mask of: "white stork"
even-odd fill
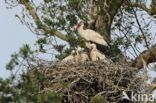
[[[82,20],[79,20],[77,25],[76,30],[78,30],[79,35],[85,40],[86,47],[90,49],[89,47],[91,47],[89,45],[94,43],[95,45],[96,43],[96,48],[101,52],[107,55],[108,56],[112,55],[111,54],[111,52],[107,43],[102,36],[98,33],[90,29],[88,29],[84,30],[84,22],[83,24]]]
[[[104,60],[104,62],[109,63],[111,62],[106,58],[107,57],[103,54],[99,52],[101,51],[98,51],[95,44],[91,44],[90,47],[91,45],[90,49],[91,47],[90,57],[92,61]]]
[[[82,53],[82,48],[80,47],[79,46],[76,52],[77,56],[76,54],[76,61],[80,61],[83,62],[89,60],[89,58],[87,54],[86,53]]]
[[[76,30],[78,29],[79,35],[87,41],[88,41],[99,44],[106,46],[108,46],[107,42],[106,42],[100,34],[90,29],[89,29],[84,30],[83,26],[84,28],[84,23],[80,20],[79,20],[77,25]]]
[[[75,62],[76,60],[76,56],[75,58],[76,54],[76,51],[74,50],[72,50],[71,55],[68,56],[61,61],[66,62],[71,62],[71,61]]]

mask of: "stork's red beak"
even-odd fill
[[[75,31],[79,28],[80,24],[77,24]]]

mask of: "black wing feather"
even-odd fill
[[[105,54],[105,55],[110,57],[111,55],[112,57],[112,53],[110,48],[109,47],[109,46],[102,45],[92,41],[88,41],[92,44],[95,44],[97,49],[102,53]]]

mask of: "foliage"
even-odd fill
[[[33,54],[34,52],[30,49],[29,45],[26,44],[25,46],[24,44],[22,48],[20,48],[19,52],[11,55],[11,59],[9,63],[7,64],[6,68],[7,70],[11,70],[15,68],[16,66],[20,66],[20,64],[26,62],[24,61],[31,63],[31,62],[35,62],[35,58]]]
[[[91,103],[103,103],[104,102],[101,96],[96,96],[91,98]]]
[[[60,103],[62,99],[62,96],[53,92],[40,92],[40,88],[39,85],[38,85],[31,80],[32,77],[28,74],[23,73],[21,76],[20,80],[17,82],[16,82],[10,78],[11,79],[8,79],[4,80],[0,78],[0,92],[1,96],[0,97],[0,101],[4,103],[11,103],[9,102],[18,103],[46,103],[44,102],[51,103]],[[45,76],[41,74],[37,71],[34,71],[34,74],[39,82],[40,83],[47,85],[51,85],[49,81],[44,77]]]
[[[82,47],[84,51],[87,50],[84,41],[78,34],[79,33],[75,31],[75,27],[78,19],[82,19],[85,24],[85,28],[91,28],[98,32],[105,38],[109,45],[112,52],[115,56],[122,55],[122,57],[126,58],[126,61],[131,61],[131,59],[140,59],[139,54],[147,53],[142,50],[149,50],[155,43],[155,35],[151,28],[155,26],[155,20],[147,18],[147,14],[151,16],[156,15],[156,4],[155,0],[151,0],[151,4],[148,9],[145,4],[148,4],[146,0],[92,0],[96,2],[90,2],[90,0],[44,0],[40,1],[28,0],[5,0],[6,4],[8,4],[9,8],[12,8],[20,5],[22,9],[22,14],[15,14],[15,17],[19,19],[22,24],[27,26],[37,37],[34,47],[31,47],[27,44],[23,45],[23,47],[19,49],[19,52],[12,54],[10,62],[7,64],[6,69],[11,71],[11,77],[5,80],[0,79],[0,101],[4,102],[15,102],[19,103],[40,102],[38,103],[47,102],[45,103],[52,102],[57,103],[61,102],[62,96],[53,92],[40,92],[39,85],[31,81],[32,77],[28,73],[30,66],[35,65],[42,64],[40,55],[47,55],[50,59],[54,55],[53,61],[61,60],[70,54],[72,50],[76,50],[78,45]],[[38,80],[38,84],[42,84],[46,87],[47,86],[53,87],[55,84],[51,84],[47,77],[43,74],[37,71],[34,71],[33,76]],[[91,99],[93,103],[98,101],[102,103],[100,96],[96,96]],[[71,83],[60,81],[61,86],[67,87]],[[150,63],[156,61],[154,58],[146,60]],[[145,55],[146,58],[151,57],[155,57],[146,52],[150,55]],[[135,64],[140,63],[140,61],[134,60]],[[152,82],[155,83],[155,78]],[[93,7],[92,9],[91,3]]]

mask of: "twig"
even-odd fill
[[[146,36],[142,29],[141,25],[136,14],[136,12],[132,7],[132,9],[134,13],[134,15],[136,19],[136,21],[143,36],[143,38],[145,42],[147,49],[149,49],[148,40],[147,42]]]

